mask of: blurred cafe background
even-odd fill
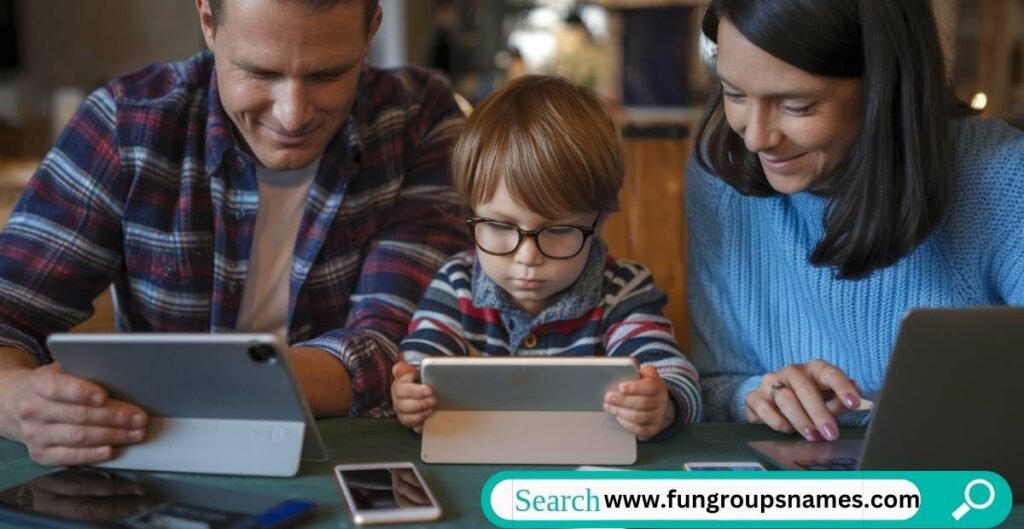
[[[385,20],[371,52],[371,64],[387,67],[410,63],[443,71],[470,107],[507,80],[523,73],[556,73],[597,91],[611,101],[623,129],[628,181],[622,193],[622,211],[611,220],[605,234],[616,256],[640,260],[651,267],[659,286],[670,294],[669,314],[684,345],[689,338],[685,298],[685,237],[683,207],[683,174],[691,144],[690,137],[709,91],[710,79],[700,59],[699,20],[705,0],[381,0]],[[0,0],[0,225],[5,222],[24,185],[80,101],[94,89],[114,77],[153,62],[186,58],[204,46],[192,0]],[[987,116],[996,116],[1024,128],[1024,0],[934,0],[957,95]],[[84,330],[112,330],[108,299],[97,299],[97,315],[83,326]]]

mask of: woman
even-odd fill
[[[933,13],[928,1],[713,0],[702,23],[705,35],[716,44],[715,71],[720,86],[700,127],[695,162],[688,165],[687,212],[690,231],[689,292],[694,324],[694,357],[700,371],[710,420],[762,422],[782,432],[798,432],[810,441],[838,439],[838,425],[864,424],[865,413],[855,413],[863,394],[879,389],[901,317],[913,307],[1024,304],[1024,134],[1000,121],[975,119],[956,102],[946,76]]]

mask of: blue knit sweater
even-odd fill
[[[955,174],[954,199],[946,221],[926,241],[898,263],[859,280],[835,280],[833,269],[811,266],[807,260],[822,235],[826,199],[808,192],[767,197],[745,197],[694,162],[688,163],[686,204],[689,233],[688,291],[693,323],[693,359],[699,369],[708,421],[745,421],[744,396],[760,384],[762,374],[818,358],[838,366],[869,393],[879,389],[902,316],[912,308],[1011,304],[1024,306],[1024,133],[1000,121],[965,118],[954,123]],[[867,417],[850,413],[840,421],[843,425],[863,424]]]

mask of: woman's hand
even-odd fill
[[[837,418],[860,405],[860,395],[855,383],[839,368],[821,360],[813,360],[804,364],[792,364],[778,371],[764,374],[760,386],[746,395],[746,419],[752,423],[763,423],[780,432],[791,433],[798,430],[809,441],[836,440],[839,436]]]

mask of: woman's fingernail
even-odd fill
[[[845,403],[848,408],[852,409],[857,407],[856,401],[857,397],[854,394],[850,393],[845,395],[844,400]]]
[[[811,428],[807,428],[801,432],[808,441],[815,442],[819,442],[822,440],[820,436],[817,431]]]
[[[142,439],[144,434],[144,432],[140,430],[134,430],[129,432],[129,439],[132,441],[138,441]]]
[[[838,438],[838,434],[836,428],[830,424],[826,424],[821,428],[821,432],[825,439],[832,441]]]

